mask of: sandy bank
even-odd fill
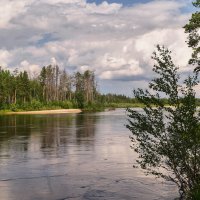
[[[70,113],[78,113],[83,112],[79,109],[60,109],[58,110],[47,110],[35,111],[31,111],[15,112],[9,112],[5,114],[55,114]]]

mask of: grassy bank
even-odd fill
[[[112,110],[118,108],[142,108],[144,107],[143,104],[139,103],[94,103],[84,104],[82,108],[78,107],[78,106],[75,102],[67,101],[61,101],[63,102],[58,101],[47,103],[42,103],[38,101],[32,101],[31,103],[17,104],[12,104],[8,106],[8,105],[0,109],[0,114],[5,114],[9,112],[14,112],[33,111],[53,110],[66,109],[80,109],[84,112],[98,112],[103,111],[106,109]]]
[[[143,104],[139,103],[108,103],[110,104],[105,104],[105,107],[108,108],[129,108],[127,107],[132,108],[138,108],[136,107],[140,108],[144,107]]]
[[[68,101],[57,101],[46,103],[42,103],[38,101],[33,101],[30,103],[19,104],[1,105],[0,114],[4,114],[12,112],[16,112],[31,111],[37,111],[50,110],[69,109],[80,109],[85,112],[91,112],[104,111],[105,107],[104,104],[97,103],[93,103],[85,104],[80,108],[76,102]]]
[[[56,102],[42,103],[38,101],[34,100],[29,103],[17,104],[3,105],[1,106],[1,110],[0,112],[6,112],[11,111],[15,112],[24,111],[33,111],[48,110],[65,109],[69,109],[78,108],[72,102],[68,101],[59,102],[55,101]]]
[[[85,104],[83,108],[79,108],[75,103],[68,101],[64,102],[54,102],[43,104],[41,102],[37,102],[27,103],[21,105],[17,104],[12,104],[8,106],[7,106],[0,110],[0,114],[4,114],[12,112],[34,111],[52,110],[67,109],[80,109],[84,112],[98,112],[103,111],[106,109],[112,110],[118,108],[128,108],[126,107],[135,108],[142,108],[143,106],[142,104],[136,103],[110,103],[100,104],[102,103]]]

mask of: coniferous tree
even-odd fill
[[[28,74],[25,70],[24,72],[20,72],[20,73],[17,78],[17,92],[18,90],[17,94],[19,98],[19,102],[22,103],[24,103],[30,99],[30,84]]]
[[[3,70],[0,66],[0,109],[6,109],[4,108],[14,107],[14,110],[21,109],[30,109],[33,104],[36,110],[40,106],[45,105],[49,105],[62,106],[66,107],[67,103],[69,103],[77,107],[82,108],[90,103],[94,102],[96,97],[95,94],[97,93],[96,88],[96,82],[94,72],[88,70],[82,73],[78,72],[73,76],[68,74],[64,69],[61,73],[58,66],[49,65],[43,67],[38,75],[31,78],[28,75],[27,71],[20,71],[19,72],[17,68],[12,74],[10,70]],[[71,102],[68,102],[64,103],[62,102],[67,100]]]

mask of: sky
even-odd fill
[[[20,70],[26,70],[32,75],[37,75],[43,65],[57,64],[63,69],[70,73],[78,71],[82,72],[87,69],[94,70],[98,81],[98,89],[103,93],[114,93],[132,96],[132,90],[139,87],[145,88],[154,75],[152,72],[153,63],[151,56],[157,44],[164,45],[172,51],[173,60],[176,65],[180,67],[180,73],[184,76],[192,71],[187,63],[191,55],[191,49],[188,48],[186,43],[187,37],[182,27],[186,24],[194,11],[190,0],[108,0],[106,1],[96,0],[0,0],[0,66],[12,70],[16,68]]]

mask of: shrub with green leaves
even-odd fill
[[[139,89],[134,91],[135,98],[144,105],[143,112],[132,109],[127,109],[128,113],[128,122],[127,127],[133,134],[131,138],[134,150],[138,153],[139,157],[137,161],[138,165],[143,169],[145,169],[147,174],[152,174],[170,181],[172,181],[179,187],[180,198],[193,199],[191,195],[193,191],[197,191],[196,188],[199,188],[200,182],[200,131],[199,120],[200,118],[196,103],[194,87],[197,83],[197,74],[190,76],[181,84],[180,77],[178,73],[178,69],[174,64],[171,58],[171,52],[163,47],[157,46],[157,52],[154,52],[153,57],[155,63],[153,70],[156,74],[156,78],[149,83],[149,90],[145,90]],[[169,106],[165,106],[162,100],[162,96],[167,97]]]

